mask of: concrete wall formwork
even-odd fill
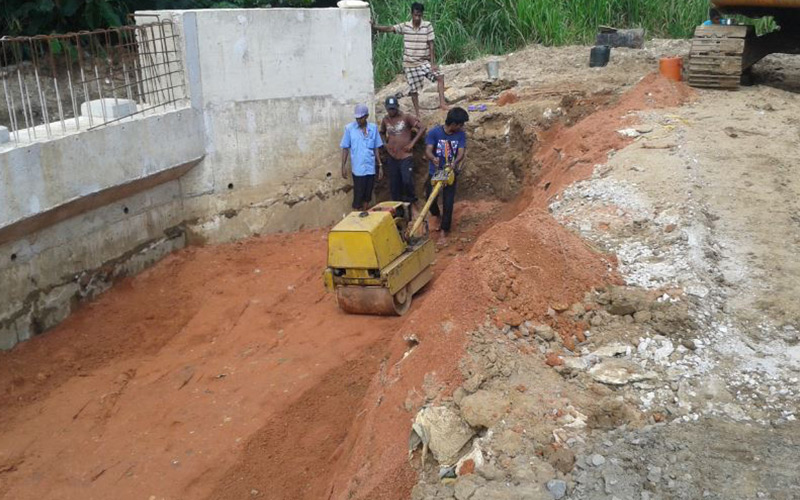
[[[357,102],[373,102],[372,56],[368,9],[224,9],[157,12],[161,18],[171,17],[179,36],[188,99],[184,108],[15,148],[6,145],[0,153],[0,350],[60,323],[79,303],[107,289],[117,277],[136,273],[193,239],[204,242],[226,241],[261,233],[320,226],[334,222],[347,210],[349,186],[338,174],[340,136]]]

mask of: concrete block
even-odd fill
[[[124,99],[105,98],[88,101],[81,104],[81,116],[87,117],[90,115],[93,117],[104,118],[110,120],[122,118],[135,113],[137,109],[136,103],[132,100]]]
[[[6,143],[10,141],[10,134],[8,128],[4,126],[0,126],[0,144],[2,144]]]

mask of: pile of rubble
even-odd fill
[[[706,226],[701,241],[685,215],[702,213],[702,207],[690,206],[653,212],[652,206],[629,185],[602,177],[609,167],[601,167],[593,180],[570,187],[550,208],[553,214],[603,250],[619,255],[619,267],[627,285],[592,290],[581,301],[559,311],[550,309],[547,322],[515,321],[500,325],[490,321],[471,334],[470,362],[463,365],[465,381],[441,407],[425,407],[417,416],[411,443],[430,447],[436,466],[429,461],[412,498],[424,499],[555,498],[660,498],[659,487],[679,498],[694,498],[704,495],[692,479],[691,465],[682,455],[697,452],[674,440],[659,443],[662,434],[676,425],[699,425],[714,417],[779,426],[793,423],[798,379],[778,351],[790,345],[798,331],[785,325],[773,345],[748,346],[742,330],[753,327],[726,313],[724,290],[714,284],[713,241]],[[743,363],[730,363],[735,350],[758,349],[763,357],[735,357]],[[702,274],[692,259],[699,245],[713,245],[704,254]],[[759,327],[771,335],[776,329],[764,324]],[[664,452],[651,457],[654,444]],[[643,452],[652,458],[642,463]],[[722,498],[706,491],[706,497]]]

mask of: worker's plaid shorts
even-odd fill
[[[426,78],[432,82],[436,82],[441,73],[437,71],[433,71],[430,63],[427,62],[419,66],[404,69],[405,74],[409,87],[408,94],[416,94],[420,91]]]

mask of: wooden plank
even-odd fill
[[[717,83],[706,83],[690,82],[691,86],[699,88],[704,88],[726,90],[735,90],[739,88],[738,83],[734,85],[735,84]]]
[[[743,58],[743,51],[732,51],[728,52],[722,51],[706,51],[694,50],[690,52],[690,56],[695,57],[695,56],[716,57],[730,57]]]
[[[690,59],[690,64],[718,64],[731,62],[741,65],[742,58],[734,56],[715,56],[697,55],[693,55]]]
[[[693,63],[691,60],[687,66],[710,67],[730,67],[743,69],[742,58],[703,58],[695,57]]]
[[[720,71],[696,70],[690,67],[689,74],[702,75],[717,76],[724,77],[739,78],[742,74],[741,70],[733,71]]]
[[[730,82],[738,84],[741,79],[738,77],[729,76],[709,75],[699,75],[693,74],[689,76],[689,82]]]
[[[743,53],[739,52],[729,53],[707,52],[693,51],[690,55],[690,57],[712,59],[736,59],[740,60],[743,59]]]

